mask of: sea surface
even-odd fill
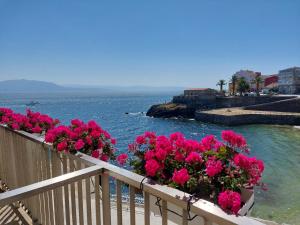
[[[119,151],[127,151],[127,145],[133,141],[137,135],[141,134],[146,131],[154,131],[158,134],[170,135],[170,133],[179,131],[183,133],[186,137],[199,140],[204,136],[208,134],[213,134],[219,137],[222,129],[232,129],[242,134],[246,137],[251,148],[251,155],[264,160],[265,164],[265,172],[262,180],[268,185],[268,191],[256,190],[255,198],[256,202],[254,207],[253,216],[288,224],[300,224],[300,131],[290,126],[260,125],[253,125],[233,127],[229,127],[199,122],[192,120],[150,118],[145,115],[146,111],[151,105],[165,102],[171,100],[171,95],[125,95],[113,95],[107,96],[99,94],[85,93],[65,93],[63,94],[0,94],[0,107],[9,107],[16,111],[25,113],[25,109],[29,107],[25,105],[31,101],[38,101],[40,104],[29,108],[33,110],[48,114],[53,117],[60,119],[62,123],[67,123],[74,118],[79,118],[85,121],[92,120],[96,120],[102,127],[110,132],[118,140],[117,147]]]

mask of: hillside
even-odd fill
[[[22,80],[12,80],[0,81],[0,92],[52,92],[63,91],[66,89],[65,88],[54,83],[41,81],[20,79]]]

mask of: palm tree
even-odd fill
[[[235,95],[236,85],[238,81],[238,77],[236,75],[232,75],[231,81],[232,85],[232,95],[234,96]]]
[[[248,83],[245,79],[246,78],[242,77],[238,80],[238,88],[237,88],[240,93],[240,96],[242,96],[242,92],[243,93],[249,90],[250,89],[250,85]]]
[[[217,86],[220,86],[220,92],[223,92],[223,86],[227,85],[226,84],[226,81],[221,79],[220,81],[219,79],[219,83],[218,81]]]
[[[260,94],[259,95],[260,84],[263,83],[263,80],[261,76],[259,75],[257,75],[252,81],[252,83],[256,85],[256,95],[259,96]]]

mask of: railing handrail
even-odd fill
[[[142,181],[143,183],[143,191],[172,203],[184,209],[188,209],[188,199],[190,195],[179,190],[170,187],[148,182],[143,182],[145,177],[103,161],[97,159],[82,153],[78,153],[77,155],[73,155],[69,154],[68,156],[74,159],[80,158],[83,163],[90,166],[89,168],[83,169],[77,171],[40,182],[10,191],[6,193],[0,194],[0,207],[4,202],[11,202],[11,200],[20,200],[20,197],[24,198],[27,197],[37,194],[44,189],[50,190],[63,185],[67,183],[71,183],[82,178],[86,178],[87,174],[96,175],[101,172],[113,177],[138,189],[140,189]],[[190,210],[194,213],[216,223],[232,225],[233,224],[262,225],[263,223],[253,219],[243,216],[236,216],[228,214],[214,204],[208,201],[201,199],[190,205]],[[49,147],[53,150],[52,146],[53,145],[45,142],[43,136],[38,136],[21,131],[13,131],[14,132],[33,141]],[[2,125],[1,126],[11,131],[12,130]],[[50,181],[55,182],[52,186]]]
[[[4,206],[8,204],[22,200],[54,189],[61,187],[86,178],[92,176],[99,175],[103,172],[103,168],[98,165],[93,166],[72,172],[49,179],[32,184],[22,187],[11,190],[0,194],[0,207]]]
[[[124,169],[103,161],[101,161],[90,156],[78,152],[77,156],[89,163],[95,164],[103,167],[104,173],[107,173],[111,176],[138,189],[140,188],[142,181],[143,190],[148,193],[157,197],[161,198],[178,206],[182,208],[187,209],[188,205],[187,201],[190,195],[186,193],[181,191],[164,185],[154,184],[150,182],[144,181],[144,176],[134,173],[128,170]],[[209,220],[213,221],[217,223],[226,224],[244,224],[263,225],[258,221],[254,220],[244,216],[238,216],[230,215],[226,213],[221,209],[214,204],[205,200],[201,199],[196,202],[191,204],[190,207],[191,212],[204,217]]]

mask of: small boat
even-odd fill
[[[34,106],[41,103],[37,102],[38,101],[32,101],[28,103],[27,102],[26,106]]]

